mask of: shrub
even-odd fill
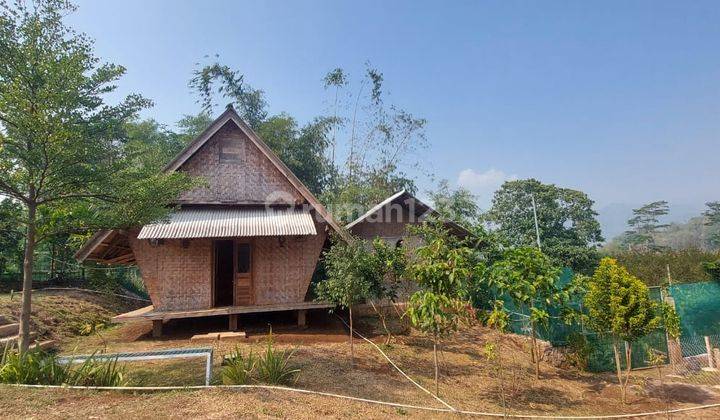
[[[23,384],[59,385],[66,382],[69,370],[68,366],[60,364],[55,356],[44,352],[40,350],[31,350],[21,354],[12,347],[7,345],[0,360],[0,382],[4,383]]]
[[[79,367],[72,368],[68,362],[68,377],[65,383],[78,386],[93,386],[112,387],[123,386],[128,382],[125,380],[124,369],[117,366],[117,359],[113,359],[108,361],[100,361],[95,359],[93,355],[84,361]]]
[[[590,357],[593,352],[593,348],[584,334],[576,332],[571,332],[568,337],[568,342],[567,349],[568,347],[567,362],[571,365],[582,371],[587,371],[589,365]]]
[[[256,367],[257,362],[257,358],[251,351],[246,358],[236,346],[234,351],[225,359],[225,365],[222,371],[222,380],[224,385],[241,385],[249,383]]]
[[[122,386],[127,383],[124,376],[124,369],[117,366],[117,360],[103,361],[96,359],[93,355],[77,367],[70,363],[61,363],[56,356],[39,349],[27,351],[21,354],[10,346],[6,346],[0,361],[0,383],[27,384],[53,385],[94,386]]]
[[[265,353],[260,355],[257,361],[257,376],[259,381],[269,384],[276,385],[293,385],[297,380],[300,370],[291,365],[290,361],[295,351],[279,350],[274,349],[271,337],[270,337]]]

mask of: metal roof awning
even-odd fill
[[[137,239],[179,239],[233,237],[317,235],[317,231],[311,214],[307,211],[298,210],[291,208],[222,208],[218,209],[208,208],[184,208],[171,213],[167,222],[147,225],[143,226]]]

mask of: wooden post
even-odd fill
[[[705,339],[705,343],[708,356],[708,366],[710,369],[714,369],[716,367],[714,361],[713,354],[713,350],[711,345],[709,336],[705,336],[704,339]]]
[[[303,309],[297,311],[297,324],[299,328],[305,328],[307,327],[306,322],[306,313],[307,311]]]
[[[682,362],[683,358],[682,353],[682,349],[681,344],[679,338],[673,338],[669,336],[666,331],[666,338],[668,346],[668,358],[669,364],[673,367],[679,366]],[[663,300],[675,310],[675,302],[673,297],[669,296],[665,296]],[[669,266],[667,266],[668,270],[668,279],[670,282],[669,270]]]
[[[161,320],[153,320],[153,327],[152,334],[153,338],[160,338],[162,337],[162,333],[163,321]]]
[[[237,331],[238,327],[238,314],[230,314],[229,317],[229,330],[232,331]]]

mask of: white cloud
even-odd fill
[[[469,168],[461,171],[458,176],[457,183],[460,186],[468,189],[477,196],[482,204],[489,204],[492,194],[506,181],[518,179],[518,176],[513,174],[507,174],[503,171],[491,168],[483,172],[479,172],[473,169]]]

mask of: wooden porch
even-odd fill
[[[234,332],[238,327],[238,315],[255,313],[289,311],[297,311],[298,326],[305,327],[306,311],[310,309],[328,309],[334,307],[332,304],[323,302],[298,302],[296,303],[289,303],[266,305],[228,306],[194,310],[162,311],[155,311],[153,305],[150,305],[133,311],[118,315],[112,318],[112,321],[119,323],[141,321],[153,321],[153,336],[157,338],[162,337],[162,326],[163,322],[176,319],[218,316],[229,316],[229,329]]]

